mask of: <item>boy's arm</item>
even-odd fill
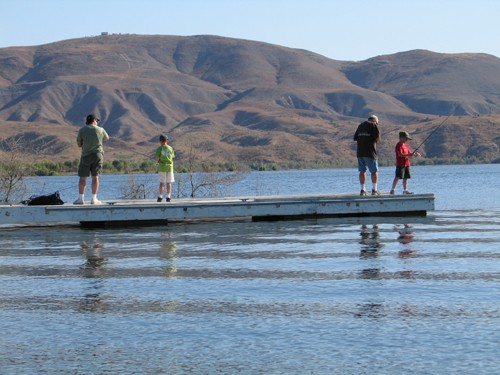
[[[421,155],[417,152],[403,153],[399,152],[399,150],[398,149],[397,156],[400,157],[416,157]]]
[[[409,153],[405,156],[412,157],[416,157],[421,155],[419,153],[415,151],[416,152],[412,152],[409,148],[408,151]]]

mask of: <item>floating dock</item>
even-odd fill
[[[43,206],[28,206],[20,204],[10,205],[0,205],[0,228],[14,226],[79,225],[83,227],[104,227],[154,225],[182,222],[225,220],[234,221],[248,220],[255,221],[278,220],[290,220],[332,217],[389,216],[426,216],[428,211],[434,210],[434,194],[362,196],[348,194],[329,195],[276,196],[192,199],[174,199],[170,202],[158,202],[151,200],[124,200],[106,201],[101,205],[75,205],[71,204]]]

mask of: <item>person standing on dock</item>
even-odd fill
[[[362,196],[367,195],[365,184],[366,184],[366,171],[367,169],[371,172],[372,190],[372,195],[380,195],[378,188],[378,162],[376,146],[377,143],[380,139],[380,133],[378,127],[379,121],[377,115],[371,115],[368,119],[359,125],[354,135],[354,139],[357,143],[357,152],[359,179],[361,190],[360,195]]]
[[[390,193],[391,195],[395,194],[395,189],[398,183],[399,179],[403,179],[403,194],[414,194],[408,190],[408,179],[411,179],[410,166],[411,166],[410,157],[416,157],[421,155],[417,152],[412,152],[408,145],[406,143],[407,141],[412,139],[407,131],[403,131],[399,133],[399,142],[395,145],[396,161],[396,167],[395,176]]]
[[[103,163],[103,142],[109,140],[108,133],[101,127],[97,125],[101,121],[95,114],[89,114],[86,118],[86,126],[81,127],[77,135],[77,144],[81,149],[81,156],[78,170],[79,182],[79,198],[73,203],[76,205],[84,205],[84,195],[86,187],[86,179],[90,174],[92,177],[92,188],[91,186],[92,195],[91,204],[96,205],[102,204],[97,198],[99,186],[99,177],[102,171]]]
[[[171,193],[172,183],[175,182],[174,175],[173,159],[175,158],[174,150],[168,143],[168,136],[162,133],[159,138],[161,145],[157,148],[155,152],[155,156],[159,165],[158,169],[159,187],[159,194],[156,202],[162,202],[164,190],[166,190],[166,201],[169,202],[171,201]]]

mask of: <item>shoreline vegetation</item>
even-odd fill
[[[320,161],[292,161],[285,163],[280,163],[265,161],[242,162],[237,161],[222,163],[201,163],[193,166],[182,163],[177,163],[175,167],[175,173],[205,172],[267,171],[288,170],[336,168],[347,168],[356,166],[354,162],[333,160],[329,161],[322,160]],[[78,169],[78,160],[59,162],[45,161],[28,164],[21,163],[19,167],[26,171],[25,176],[55,176],[75,174]],[[104,171],[108,174],[124,173],[124,174],[147,173],[155,173],[157,169],[157,164],[152,161],[134,161],[122,159],[104,162]],[[484,160],[476,157],[460,158],[456,158],[422,158],[413,160],[411,164],[415,166],[436,165],[486,164],[500,164],[500,158],[492,160]],[[389,160],[379,159],[379,165],[382,167],[392,166],[394,164],[393,160]],[[4,167],[3,163],[0,162],[0,166]]]
[[[175,164],[175,173],[203,172],[228,172],[294,170],[307,169],[343,168],[356,167],[355,162],[351,162],[344,160],[335,160],[329,161],[321,160],[319,161],[290,161],[286,163],[279,163],[267,161],[252,161],[248,162],[234,161],[223,163],[202,163],[195,165],[190,165],[180,162]],[[26,176],[55,176],[75,174],[78,169],[78,164],[79,160],[60,162],[44,161],[22,166],[26,171]],[[157,170],[157,163],[150,161],[135,161],[123,159],[104,162],[104,170],[106,174],[111,174],[122,173],[126,174],[145,173],[155,173]],[[453,158],[419,158],[412,161],[412,166],[439,165],[487,164],[500,164],[500,158],[489,160],[485,160],[475,157],[460,158],[455,157]],[[392,166],[395,162],[392,160],[379,159],[379,165],[382,167]]]

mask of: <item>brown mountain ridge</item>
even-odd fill
[[[143,158],[157,146],[159,133],[168,133],[179,161],[189,159],[199,162],[294,163],[298,165],[351,165],[355,159],[352,136],[357,125],[372,113],[379,115],[383,137],[380,147],[381,158],[391,163],[398,130],[407,130],[414,134],[413,148],[423,141],[438,125],[442,124],[420,149],[427,157],[460,159],[471,158],[485,163],[499,158],[500,132],[500,58],[484,54],[443,54],[422,50],[417,50],[376,57],[360,62],[336,61],[314,53],[260,42],[206,35],[189,37],[173,36],[101,35],[30,47],[0,48],[0,128],[2,132],[0,147],[13,139],[19,139],[44,150],[51,160],[75,160],[80,153],[75,143],[76,133],[88,113],[97,113],[111,138],[106,147],[108,159],[127,157]]]

